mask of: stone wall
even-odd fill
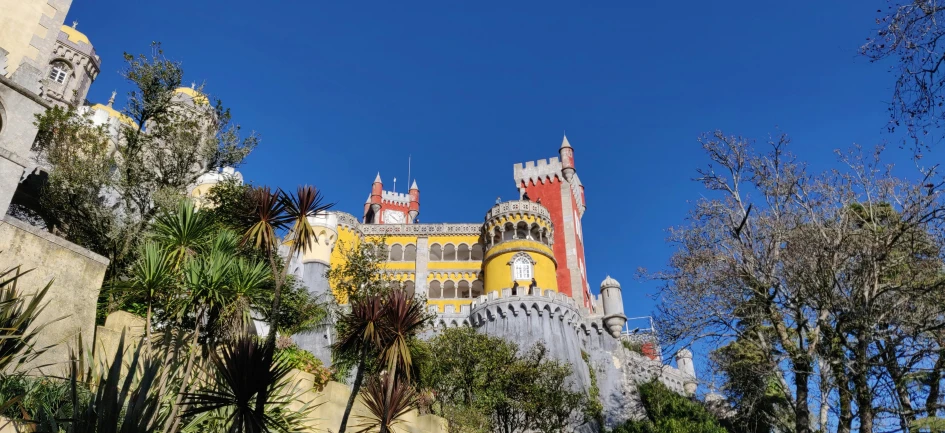
[[[37,374],[57,375],[63,373],[68,361],[70,349],[80,333],[84,342],[92,342],[97,300],[108,263],[107,259],[49,233],[7,215],[0,223],[0,270],[20,266],[22,271],[31,271],[21,277],[17,287],[24,294],[35,293],[52,281],[52,285],[46,297],[47,306],[37,320],[38,324],[48,323],[36,341],[37,348],[52,345],[51,349],[24,368],[38,367],[39,371],[30,372]]]

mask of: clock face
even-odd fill
[[[383,220],[385,224],[405,224],[405,215],[402,211],[388,210],[383,211]]]

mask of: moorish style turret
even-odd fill
[[[483,261],[485,293],[498,292],[504,289],[513,289],[513,295],[533,285],[545,290],[549,289],[557,291],[557,266],[551,246],[553,235],[553,227],[548,210],[539,204],[525,200],[517,200],[497,204],[487,213],[483,227],[483,239],[486,249]]]

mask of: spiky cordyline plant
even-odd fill
[[[255,222],[244,235],[243,244],[251,243],[268,257],[275,282],[271,312],[275,316],[280,307],[282,290],[289,266],[284,266],[280,274],[276,261],[279,244],[278,232],[288,233],[286,244],[289,248],[288,261],[298,253],[305,253],[313,247],[315,232],[308,219],[328,210],[333,204],[323,204],[323,196],[315,187],[306,185],[298,188],[295,195],[291,195],[280,189],[273,191],[269,187],[258,188],[252,193],[255,203]],[[277,327],[272,323],[267,340],[267,344],[274,345],[277,331]]]
[[[209,426],[217,426],[231,433],[294,432],[304,430],[303,423],[307,410],[297,411],[289,410],[288,405],[293,397],[284,391],[288,383],[288,376],[292,368],[285,360],[274,359],[272,347],[245,333],[238,340],[222,345],[219,356],[216,352],[209,352],[215,372],[199,391],[186,394],[185,404],[188,408],[182,416],[195,418],[188,428],[197,431],[204,430]]]
[[[347,427],[347,423],[356,396],[359,392],[370,359],[375,358],[385,368],[387,374],[397,380],[402,378],[408,384],[414,370],[413,353],[416,347],[412,342],[425,325],[428,318],[421,303],[401,289],[395,289],[379,294],[374,294],[352,300],[350,313],[342,315],[339,322],[339,339],[332,348],[336,358],[358,359],[358,365],[351,396],[343,416],[339,433],[343,433]],[[384,381],[387,386],[385,401],[391,401],[396,380]]]
[[[383,373],[370,378],[360,393],[367,409],[368,414],[357,416],[362,421],[357,427],[361,429],[355,433],[365,433],[377,430],[381,433],[388,433],[392,431],[394,426],[401,422],[401,418],[411,410],[416,407],[419,394],[405,379],[399,379],[393,375]]]

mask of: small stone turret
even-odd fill
[[[566,180],[570,182],[575,172],[573,156],[573,150],[565,134],[559,150],[559,154],[562,168],[562,173]]]
[[[419,189],[416,180],[414,180],[408,192],[410,198],[408,216],[409,216],[408,223],[412,224],[416,222],[416,219],[419,213]]]
[[[603,306],[604,313],[603,324],[614,338],[619,338],[622,330],[627,321],[627,317],[625,316],[622,298],[622,290],[618,281],[608,276],[601,284],[601,299]]]
[[[677,366],[678,370],[686,376],[683,383],[685,392],[689,395],[695,394],[697,387],[697,385],[692,353],[686,349],[682,349],[677,352],[676,357]]]
[[[372,190],[365,208],[365,213],[363,222],[367,224],[372,223],[377,223],[379,220],[379,215],[382,205],[383,187],[381,178],[379,172],[378,173],[372,185]]]

